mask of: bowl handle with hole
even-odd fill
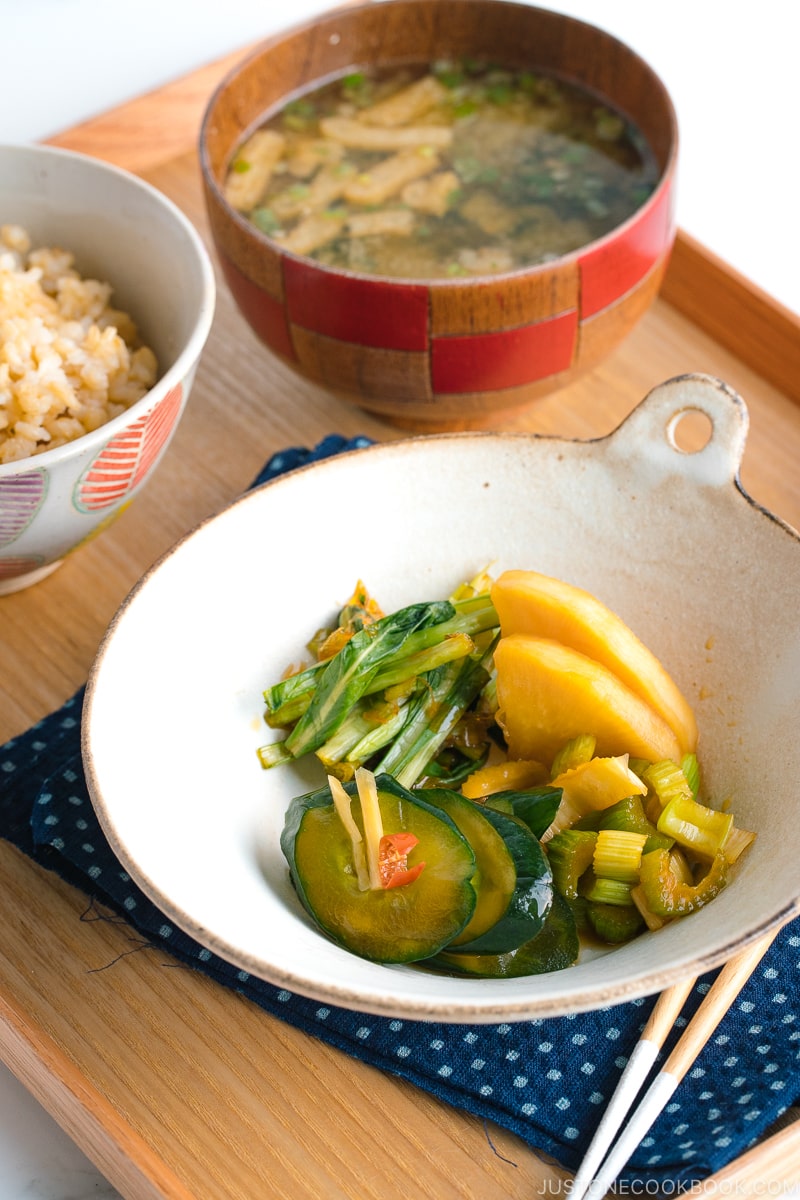
[[[737,482],[749,425],[748,411],[742,398],[724,382],[707,374],[693,373],[675,377],[654,388],[608,439],[608,452],[634,465],[643,445],[647,447],[647,470],[657,475],[680,474],[701,485],[720,487]],[[710,432],[707,442],[700,450],[684,451],[675,440],[675,429],[684,415],[697,412],[704,414],[710,423]]]

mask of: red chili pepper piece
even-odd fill
[[[407,832],[399,832],[394,834],[386,834],[381,838],[379,846],[379,870],[382,886],[386,889],[407,885],[415,880],[424,868],[425,863],[420,863],[409,869],[407,865],[408,854],[417,845],[419,840],[414,834]]]

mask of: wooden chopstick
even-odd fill
[[[655,1077],[597,1174],[592,1174],[625,1117],[625,1105],[631,1105],[658,1049],[655,1038],[660,1037],[662,1045],[670,1026],[666,1023],[671,1013],[673,1022],[694,984],[692,980],[676,985],[662,994],[631,1057],[631,1062],[647,1034],[648,1047],[639,1057],[648,1064],[643,1075],[639,1066],[635,1067],[624,1087],[624,1093],[617,1102],[617,1092],[622,1089],[627,1067],[609,1106],[614,1108],[614,1115],[607,1125],[604,1118],[575,1177],[575,1182],[570,1191],[571,1200],[581,1200],[589,1194],[598,1199],[604,1196],[666,1105],[686,1073],[777,936],[779,928],[769,932],[730,960],[723,968],[662,1068]],[[605,1123],[606,1127],[601,1139],[600,1132]]]
[[[661,993],[630,1057],[570,1188],[570,1200],[581,1200],[590,1186],[594,1171],[602,1161],[625,1117],[630,1110],[683,1006],[696,982],[696,977],[691,977],[667,989]]]

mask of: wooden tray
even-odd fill
[[[381,1200],[420,1197],[513,1200],[562,1191],[566,1173],[538,1158],[523,1142],[314,1040],[139,942],[124,922],[87,918],[87,898],[0,841],[0,1056],[124,1195],[135,1200],[163,1197],[208,1200],[258,1197]],[[141,573],[186,530],[239,494],[271,453],[292,444],[312,444],[331,431],[389,439],[402,435],[292,376],[255,341],[220,282],[218,312],[185,418],[153,482],[114,526],[35,588],[3,599],[4,634],[0,742],[62,704],[85,679],[106,624]],[[795,527],[800,527],[800,321],[681,233],[660,301],[617,354],[589,378],[540,404],[514,424],[517,429],[589,438],[610,432],[652,386],[678,373],[700,370],[720,376],[744,396],[751,411],[751,430],[741,476],[752,496]],[[216,82],[239,54],[52,140],[136,170],[172,197],[207,236],[194,148],[201,112]],[[800,1135],[795,1124],[714,1177],[713,1183],[743,1195],[758,1194],[765,1178],[787,1188],[800,1182]]]

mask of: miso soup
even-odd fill
[[[594,94],[556,76],[474,63],[440,63],[375,71],[355,71],[301,95],[271,116],[235,153],[225,185],[227,201],[281,246],[334,268],[398,278],[430,279],[506,272],[555,259],[608,233],[640,207],[658,183],[659,167],[639,130]]]

